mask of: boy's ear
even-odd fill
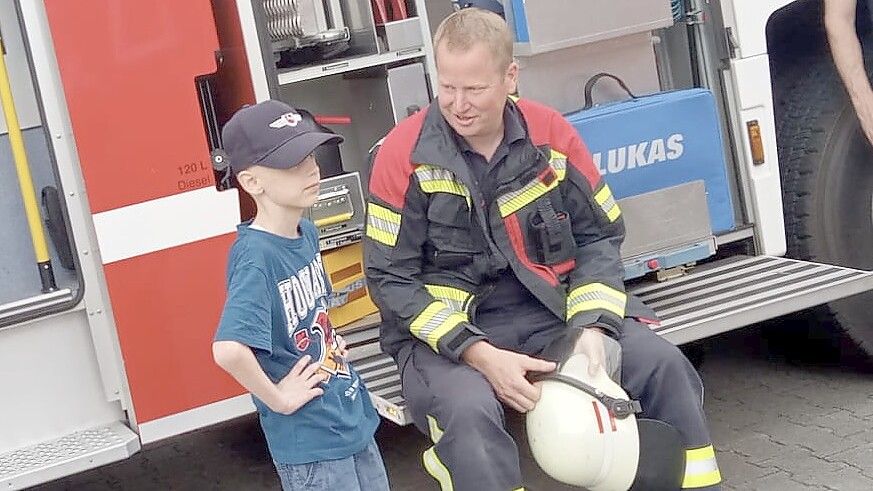
[[[237,181],[244,191],[253,196],[263,192],[263,188],[257,175],[247,169],[239,172],[236,177]]]

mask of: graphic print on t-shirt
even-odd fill
[[[310,330],[316,337],[320,337],[322,341],[321,358],[318,359],[322,366],[322,370],[329,374],[344,378],[350,378],[351,375],[347,361],[340,355],[338,342],[335,335],[334,329],[331,323],[325,306],[326,302],[320,301],[319,311],[315,314]]]
[[[298,271],[295,275],[278,283],[277,287],[282,300],[287,323],[287,331],[293,345],[301,355],[309,354],[313,360],[321,363],[323,371],[332,376],[351,378],[351,373],[348,364],[339,353],[339,347],[327,311],[327,285],[320,254],[317,254],[311,263]]]

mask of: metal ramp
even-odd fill
[[[629,290],[655,309],[662,323],[652,329],[674,344],[682,344],[873,289],[873,272],[769,256],[736,256],[697,267],[685,276],[661,283],[647,282],[631,285]],[[364,319],[343,333],[351,348],[353,364],[367,384],[377,408],[382,416],[401,425],[410,424],[411,420],[401,393],[398,369],[393,360],[378,349],[378,314]]]
[[[116,422],[109,425],[76,432],[54,440],[41,443],[0,455],[0,490],[18,490],[127,458],[140,449],[139,437],[123,423]]]

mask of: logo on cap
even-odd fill
[[[282,128],[286,126],[296,127],[298,123],[302,122],[302,116],[298,114],[293,112],[289,112],[284,114],[274,121],[268,125],[273,128],[278,129]]]

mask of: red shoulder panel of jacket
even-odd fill
[[[601,179],[600,173],[594,164],[592,157],[585,144],[573,126],[556,110],[543,104],[527,99],[519,99],[516,103],[524,116],[533,143],[538,146],[547,144],[555,150],[567,156],[569,163],[587,178],[593,190],[597,186]]]
[[[399,209],[403,208],[414,167],[411,161],[411,154],[418,140],[424,121],[427,109],[424,109],[402,121],[388,133],[378,152],[371,171],[369,186],[370,194]]]

